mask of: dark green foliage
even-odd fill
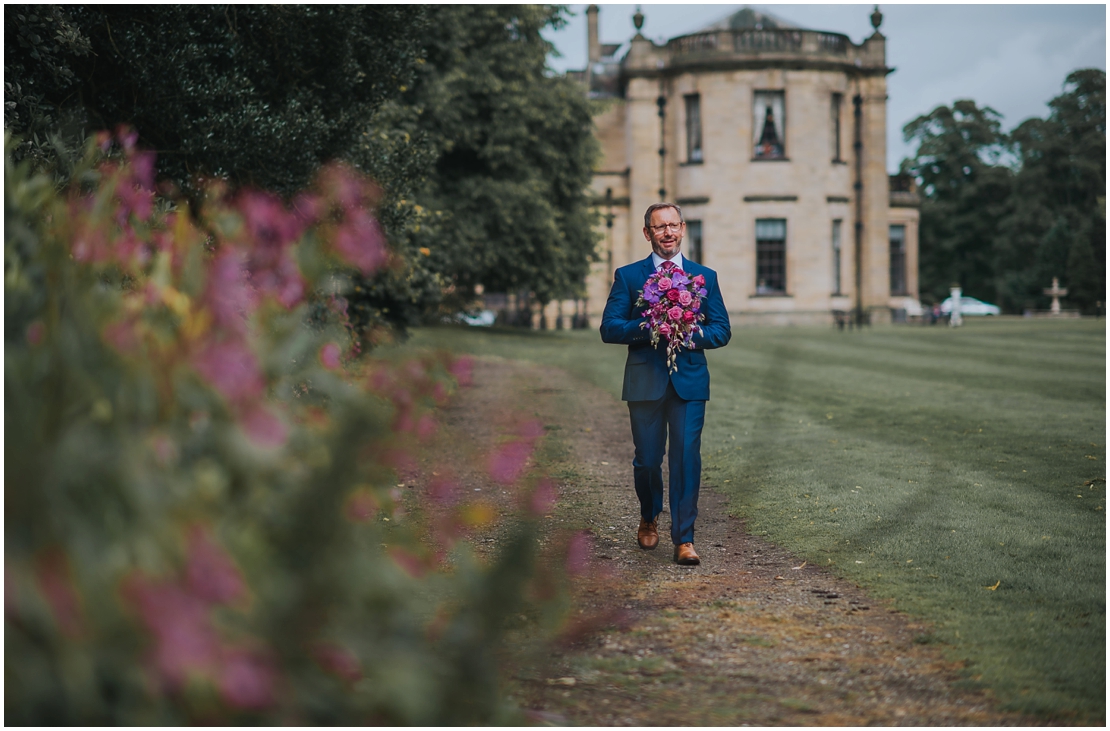
[[[225,176],[237,184],[251,184],[287,194],[306,185],[321,163],[344,156],[377,108],[410,81],[426,27],[423,6],[305,6],[101,5],[93,6],[44,6],[34,38],[62,37],[46,68],[37,68],[44,43],[12,44],[10,38],[21,30],[38,6],[6,7],[5,79],[22,85],[22,93],[5,123],[14,134],[26,133],[35,117],[35,107],[82,109],[90,129],[111,129],[121,123],[132,124],[159,154],[161,174],[183,184],[196,175]]]
[[[435,168],[419,198],[429,208],[443,213],[437,224],[422,233],[433,264],[464,297],[479,283],[489,291],[531,291],[540,302],[578,294],[594,253],[593,213],[585,195],[598,149],[592,134],[591,109],[580,88],[569,80],[545,75],[545,58],[550,46],[539,34],[544,25],[562,23],[559,10],[541,6],[448,6],[435,6],[430,16],[437,33],[428,40],[427,62],[410,103],[421,111],[421,121],[439,148]]]
[[[966,293],[990,301],[994,301],[994,244],[1000,220],[1006,215],[1012,186],[1012,172],[998,162],[1005,144],[999,116],[992,108],[978,108],[973,101],[959,100],[950,107],[939,107],[905,126],[905,139],[918,141],[917,155],[908,171],[918,176],[923,195],[919,263],[921,297],[935,301],[944,300],[952,283],[960,283]]]
[[[1083,68],[1068,75],[1063,94],[1050,101],[1051,112],[1047,120],[1029,119],[1017,127],[1010,136],[1021,165],[1015,180],[1013,213],[1004,226],[999,258],[1013,263],[1001,298],[1012,309],[1047,306],[1048,298],[1041,292],[1056,276],[1069,291],[1067,301],[1088,314],[1096,312],[1096,302],[1105,300],[1105,71]]]
[[[1063,94],[1050,101],[1051,113],[1047,119],[1028,119],[1007,135],[1003,131],[997,113],[965,99],[914,120],[904,128],[906,139],[918,141],[916,158],[903,162],[903,169],[918,176],[923,194],[920,236],[920,288],[923,299],[942,300],[952,283],[961,283],[966,294],[995,302],[1009,312],[1048,308],[1049,298],[1042,292],[1056,276],[1069,292],[1065,304],[1092,315],[1105,300],[1105,71],[1084,68],[1068,75]]]

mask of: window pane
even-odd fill
[[[890,241],[890,286],[891,294],[906,294],[905,259],[905,225],[891,225],[889,237]]]
[[[756,294],[784,294],[786,290],[785,285],[785,245],[786,223],[785,219],[757,219],[756,224],[757,282]]]
[[[686,235],[685,246],[683,252],[683,256],[697,263],[703,263],[702,232],[702,222],[699,220],[690,220],[686,222]]]
[[[840,124],[843,95],[839,93],[833,93],[831,101],[830,120],[831,148],[832,159],[835,161],[841,161],[841,145],[840,141],[841,133]]]
[[[786,223],[785,219],[758,219],[756,222],[756,239],[785,239],[786,233]]]
[[[686,109],[687,159],[690,162],[702,162],[702,146],[700,112],[700,95],[694,94],[685,97]]]
[[[832,282],[832,292],[838,295],[841,291],[841,240],[842,220],[837,219],[832,221],[832,239],[833,259]]]
[[[785,154],[784,143],[785,138],[784,91],[759,91],[754,93],[753,112],[753,158],[760,159],[784,158]]]

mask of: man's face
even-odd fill
[[[679,214],[674,208],[662,208],[651,212],[651,226],[643,229],[645,237],[651,244],[652,250],[661,257],[668,260],[674,258],[679,252],[685,232],[685,223],[681,221]]]

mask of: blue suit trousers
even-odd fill
[[[700,442],[705,413],[705,401],[688,401],[679,397],[672,384],[668,383],[664,396],[660,399],[649,401],[628,401],[635,454],[633,465],[634,483],[644,521],[653,521],[663,508],[662,460],[666,452],[668,433],[670,438],[669,475],[669,505],[671,517],[671,538],[675,545],[693,541],[701,474]]]

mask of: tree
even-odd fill
[[[1105,72],[1098,69],[1080,69],[1069,74],[1064,85],[1064,93],[1050,101],[1051,113],[1047,119],[1027,119],[1012,132],[1012,141],[1021,166],[1016,176],[1012,212],[1003,225],[1004,235],[998,241],[1003,301],[1012,309],[1047,307],[1048,299],[1042,292],[1055,276],[1070,290],[1067,299],[1084,311],[1093,314],[1099,301],[1105,303]]]
[[[902,170],[917,176],[923,196],[920,229],[920,288],[923,296],[939,300],[948,296],[948,289],[954,283],[960,284],[966,293],[992,301],[997,295],[995,250],[999,223],[1007,215],[1011,199],[1013,172],[1000,162],[1007,149],[999,114],[989,107],[978,107],[972,100],[958,100],[951,107],[941,106],[904,126],[905,140],[919,143],[915,158],[903,162]]]
[[[5,75],[8,93],[18,89],[5,108],[5,126],[18,136],[57,120],[62,109],[79,113],[90,129],[112,129],[122,123],[133,125],[160,156],[160,174],[186,186],[198,175],[228,177],[235,185],[253,185],[287,194],[305,186],[322,163],[345,156],[381,104],[398,95],[411,81],[427,27],[423,6],[321,6],[99,5],[95,6],[7,6],[5,13]]]
[[[561,10],[547,6],[443,5],[432,8],[430,18],[436,33],[428,39],[427,61],[409,101],[418,111],[419,124],[438,145],[435,167],[417,199],[436,216],[416,236],[430,252],[430,263],[464,300],[478,283],[495,292],[529,291],[543,304],[555,298],[578,295],[595,251],[594,214],[585,197],[598,151],[589,103],[579,86],[565,78],[546,75],[545,60],[551,45],[539,35],[543,26],[562,23]]]

